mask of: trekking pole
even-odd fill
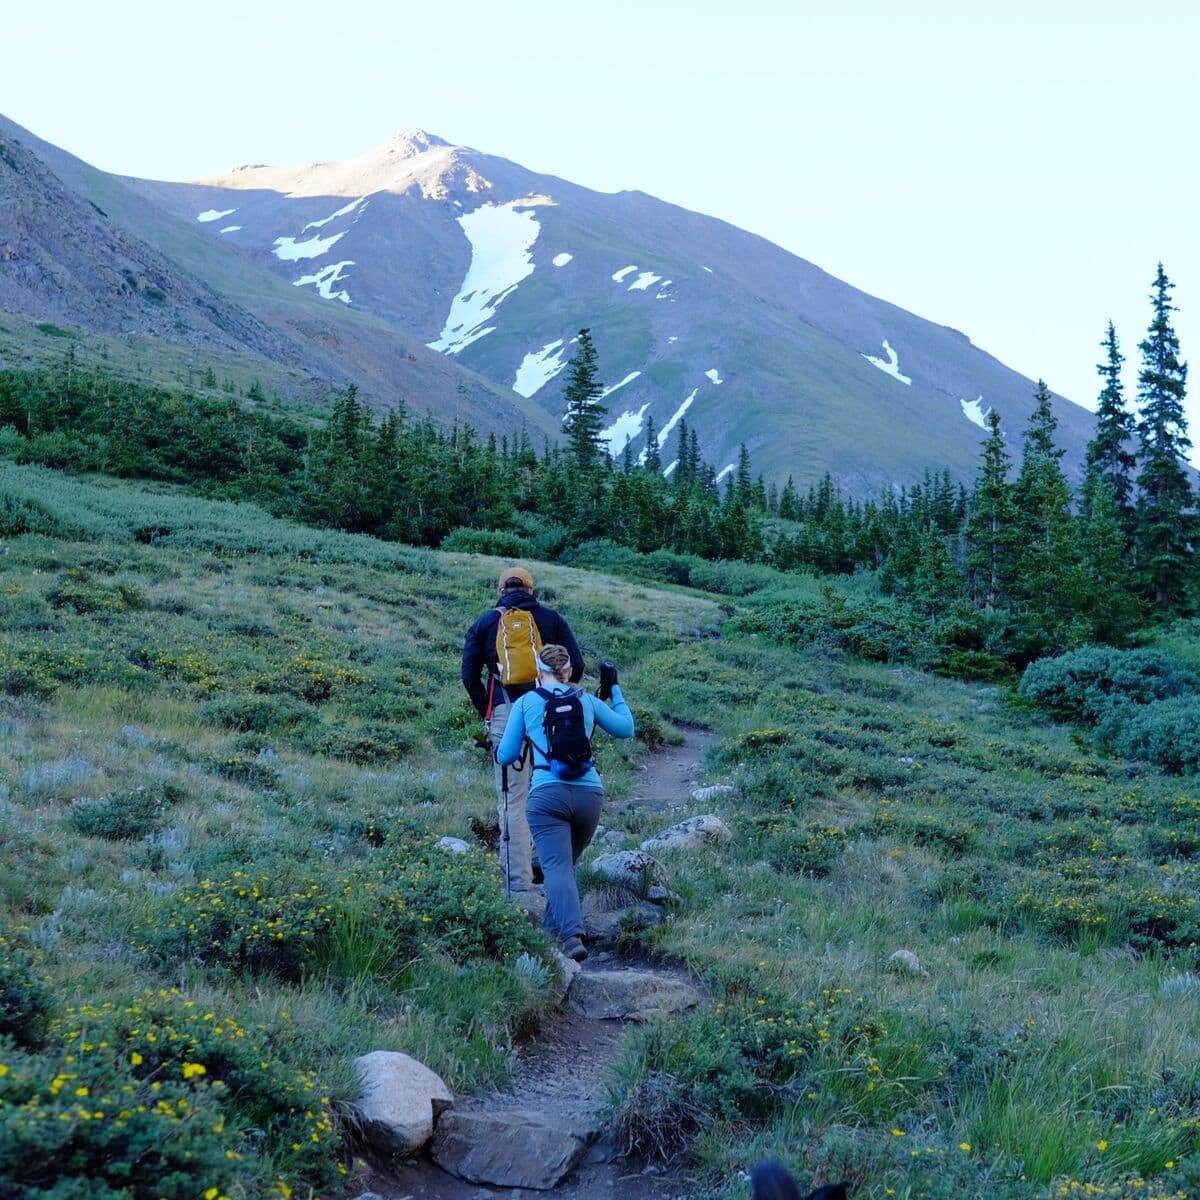
[[[509,802],[508,766],[501,766],[502,781],[502,802],[501,857],[504,879],[505,899],[511,901],[510,858]]]

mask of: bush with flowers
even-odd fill
[[[172,895],[134,930],[137,948],[170,963],[194,961],[235,970],[247,969],[294,981],[311,970],[353,970],[338,941],[350,915],[373,931],[373,943],[386,942],[393,971],[429,951],[441,952],[458,963],[478,958],[505,959],[540,948],[541,936],[504,899],[496,881],[496,867],[479,851],[450,855],[432,839],[391,839],[352,865],[281,859],[202,880]]]
[[[159,990],[121,1005],[108,1002],[64,1009],[56,1019],[40,1056],[16,1050],[0,1051],[0,1141],[7,1149],[0,1161],[0,1194],[52,1200],[83,1198],[191,1200],[254,1191],[257,1183],[323,1186],[337,1178],[336,1135],[328,1091],[316,1074],[289,1064],[290,1030],[243,1023],[175,990]],[[269,1177],[258,1150],[270,1147]]]

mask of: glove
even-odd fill
[[[600,681],[597,693],[598,698],[606,702],[610,699],[613,687],[618,683],[618,674],[615,665],[609,661],[604,661],[600,667]]]

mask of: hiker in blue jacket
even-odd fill
[[[571,685],[571,656],[564,646],[552,644],[542,646],[538,661],[538,689],[522,695],[512,706],[504,734],[496,753],[500,765],[515,762],[527,741],[532,752],[532,777],[526,810],[529,826],[540,856],[547,904],[544,924],[562,938],[564,954],[579,962],[588,956],[582,938],[584,927],[574,865],[590,841],[598,823],[603,801],[603,783],[591,760],[568,766],[551,755],[545,715],[558,697],[564,698],[579,697],[585,735],[589,740],[596,724],[618,739],[634,735],[634,718],[622,696],[615,668],[606,662],[601,670],[601,695],[611,696],[611,705]]]

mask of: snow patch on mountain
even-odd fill
[[[714,274],[713,269],[707,266],[702,265],[702,269],[711,274]]]
[[[453,300],[442,333],[428,347],[449,355],[456,354],[495,329],[485,324],[494,316],[499,304],[516,289],[520,282],[533,273],[532,248],[540,232],[540,224],[530,210],[518,211],[512,203],[500,205],[490,202],[456,218],[472,246],[471,263],[458,294]]]
[[[346,260],[325,267],[314,274],[303,276],[294,281],[294,286],[315,285],[319,294],[326,299],[337,299],[348,305],[352,302],[346,290],[334,291],[334,287],[342,281],[342,273],[345,268],[354,264],[354,260]]]
[[[705,375],[709,378],[714,385],[721,385],[723,382],[718,369],[714,368],[705,371]]]
[[[640,273],[628,289],[629,291],[640,290],[648,290],[651,285],[657,282],[663,277],[648,271]]]
[[[632,264],[621,269],[614,273],[611,277],[614,282],[623,282],[626,277],[631,273],[637,270],[637,264]]]
[[[986,416],[990,409],[985,409],[982,404],[983,397],[981,393],[974,402],[960,399],[960,403],[964,416],[982,429],[987,429]]]
[[[232,214],[237,211],[235,207],[227,210],[223,210],[209,209],[197,215],[197,221],[204,223],[212,222]]]
[[[323,256],[339,240],[344,236],[346,231],[323,237],[316,236],[303,241],[293,237],[280,237],[275,239],[273,253],[283,261],[295,261]]]
[[[562,358],[564,342],[560,339],[543,346],[541,350],[526,354],[517,370],[512,389],[522,396],[531,397],[566,365],[566,360]]]
[[[715,477],[718,483],[735,469],[735,463],[730,463],[723,468]]]
[[[668,343],[672,343],[678,340],[678,336],[668,336]]]
[[[239,225],[231,225],[220,229],[218,233],[224,234],[240,230],[243,227]]]
[[[865,354],[861,355],[871,364],[905,384],[911,386],[911,378],[900,373],[898,366],[898,355],[890,346],[888,340],[884,339],[881,345],[887,356],[887,360]]]
[[[565,251],[554,256],[552,260],[553,265],[557,268],[563,267],[573,259],[573,255]]]
[[[307,223],[302,230],[302,234],[310,229],[322,227],[334,220],[351,213],[364,204],[368,197],[364,195],[337,210],[327,217]]]
[[[678,465],[679,460],[675,459],[664,469],[663,474],[664,478],[669,477]]]
[[[637,410],[626,410],[610,425],[601,431],[599,437],[601,441],[607,442],[609,452],[614,458],[623,453],[629,442],[641,432],[644,416],[651,403],[647,402]]]
[[[640,376],[641,371],[633,371],[617,383],[603,390],[599,398],[602,399],[610,395]]]
[[[681,420],[693,403],[699,388],[695,388],[682,403],[666,424],[657,435],[657,444],[662,447],[676,424]]]

